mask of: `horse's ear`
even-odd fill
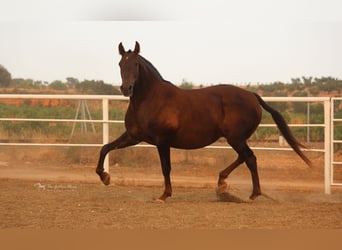
[[[119,54],[122,55],[125,53],[125,50],[122,44],[122,42],[120,42],[118,49],[119,47]]]
[[[135,54],[139,54],[140,52],[140,46],[138,42],[136,40],[134,52]]]

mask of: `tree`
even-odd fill
[[[303,80],[304,85],[308,87],[310,87],[312,84],[313,77],[309,77],[307,78],[303,76],[302,78]]]
[[[3,87],[9,87],[12,79],[11,75],[7,69],[1,65],[0,66],[0,86]]]
[[[67,86],[62,82],[58,80],[53,81],[52,84],[51,82],[49,86],[51,89],[58,90],[67,90]]]
[[[67,86],[68,85],[73,88],[75,88],[76,85],[79,84],[79,80],[76,78],[72,77],[68,77],[66,78],[67,82]]]
[[[179,87],[183,89],[192,89],[193,87],[193,83],[186,80],[187,79],[182,79],[182,82]]]
[[[12,85],[16,88],[23,88],[28,89],[33,88],[34,84],[33,85],[34,81],[35,80],[31,79],[16,78],[12,79]]]
[[[120,94],[120,92],[115,89],[112,85],[104,83],[102,80],[85,80],[77,84],[76,85],[76,90],[82,93],[83,94],[90,94],[107,95],[111,95]]]

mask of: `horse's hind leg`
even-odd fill
[[[220,172],[218,182],[217,193],[219,194],[224,192],[227,187],[225,180],[232,171],[241,164],[244,160],[239,156],[234,162],[225,169],[224,170]]]
[[[251,173],[253,186],[253,190],[251,196],[250,194],[250,199],[253,200],[258,196],[261,195],[261,191],[258,173],[257,169],[257,165],[256,158],[253,152],[253,151],[248,148],[249,150],[247,153],[245,162]]]
[[[236,161],[235,161],[225,169],[224,170],[220,172],[218,183],[218,193],[222,193],[225,189],[227,185],[225,181],[225,180],[232,171],[242,163],[245,162],[251,173],[253,185],[253,190],[250,199],[254,200],[257,196],[261,195],[261,190],[260,186],[258,173],[257,168],[256,158],[253,152],[248,146],[245,142],[239,145],[241,146],[233,146],[234,150],[238,153],[238,157]]]

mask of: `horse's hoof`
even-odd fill
[[[103,172],[101,176],[101,178],[102,182],[106,185],[109,185],[110,183],[110,174],[106,172]]]
[[[250,198],[251,201],[255,201],[257,198],[257,201],[269,201],[278,202],[277,200],[264,193],[260,193],[260,194],[251,195]]]
[[[156,198],[156,202],[161,203],[165,203],[166,199],[169,197],[171,197],[171,191],[170,193],[166,192],[164,192],[157,200]]]
[[[228,186],[226,182],[223,183],[219,185],[218,186],[216,189],[216,194],[219,195],[223,193],[225,193],[226,190]]]
[[[249,198],[251,199],[249,200],[254,200],[261,195],[263,194],[259,193],[254,194],[252,193]]]

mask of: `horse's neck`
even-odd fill
[[[133,105],[138,106],[142,103],[140,102],[149,101],[157,95],[163,95],[163,91],[177,91],[177,87],[173,86],[170,82],[164,80],[163,78],[156,68],[148,61],[142,57],[138,60],[140,60],[140,68],[139,79],[136,85],[137,85],[133,95],[131,99]]]
[[[152,69],[153,68],[148,67],[145,65],[146,66],[142,66],[142,71],[140,74],[140,78],[139,80],[145,85],[149,85],[146,87],[153,87],[150,85],[154,85],[159,83],[164,81],[163,80],[160,76],[159,73]]]
[[[135,84],[133,96],[131,98],[131,103],[135,106],[140,106],[142,102],[149,99],[151,95],[157,91],[158,87],[162,80],[160,80],[159,76],[155,72],[145,65],[141,65],[140,67],[139,78],[136,84]]]

